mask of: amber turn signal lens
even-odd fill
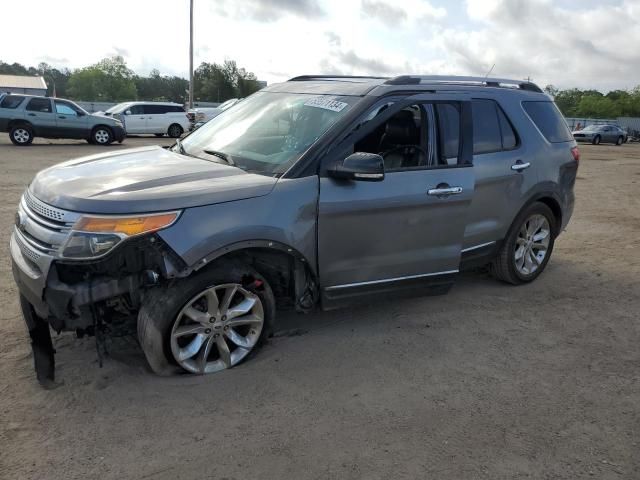
[[[165,227],[174,222],[178,215],[176,212],[172,213],[144,216],[118,217],[100,217],[84,216],[79,219],[74,226],[73,229],[77,231],[91,232],[120,233],[130,236],[156,231]]]

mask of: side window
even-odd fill
[[[32,111],[46,113],[52,113],[51,101],[46,98],[32,98],[27,105],[26,108],[27,111]]]
[[[130,109],[132,115],[143,115],[147,113],[144,105],[134,105],[129,108],[129,111]]]
[[[73,115],[73,116],[77,115],[76,111],[68,104],[62,102],[56,101],[55,102],[56,113],[64,115]]]
[[[2,100],[0,104],[0,108],[15,109],[22,103],[25,97],[17,95],[6,95]]]
[[[496,106],[494,100],[477,99],[472,100],[473,124],[473,154],[478,154],[494,152],[502,150],[502,140],[500,126]]]
[[[518,144],[518,140],[515,132],[510,122],[501,108],[497,105],[497,109],[499,120],[502,137],[502,146],[503,150],[510,150],[515,148]]]
[[[178,106],[169,106],[168,109],[169,112],[178,113],[185,113],[185,111],[184,107]]]
[[[146,105],[144,106],[145,110],[145,114],[163,114],[168,113],[168,112],[171,107],[162,105]]]
[[[564,118],[553,102],[549,101],[526,101],[522,103],[524,109],[546,139],[552,143],[556,143],[573,141],[573,137]]]
[[[459,150],[460,128],[460,113],[457,107],[452,104],[437,104],[435,107],[439,133],[439,143],[441,155],[441,163],[445,163],[451,165],[456,164]]]

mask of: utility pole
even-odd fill
[[[189,109],[193,109],[193,97],[194,93],[193,74],[193,6],[194,0],[190,0],[190,35],[189,58]]]

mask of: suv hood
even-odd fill
[[[172,210],[244,199],[266,195],[272,190],[277,178],[248,173],[234,167],[178,154],[158,146],[152,146],[84,157],[56,165],[38,173],[29,187],[31,193],[42,201],[59,208],[87,213],[124,214]]]

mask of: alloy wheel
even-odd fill
[[[515,267],[520,274],[527,276],[532,274],[538,270],[543,263],[547,255],[549,246],[551,231],[549,223],[546,217],[540,214],[535,214],[527,219],[522,225],[518,233],[514,250],[514,255]]]
[[[29,140],[31,135],[30,134],[27,130],[22,128],[17,128],[19,129],[14,130],[13,136],[17,143],[27,143]]]
[[[260,297],[244,288],[240,284],[230,283],[208,288],[191,299],[176,316],[170,336],[170,345],[172,354],[175,360],[181,367],[190,372],[200,374],[210,373],[232,367],[244,359],[258,342],[264,325],[264,310]]]
[[[95,141],[100,144],[104,144],[109,142],[110,136],[109,132],[103,129],[100,129],[95,132],[94,137]]]

